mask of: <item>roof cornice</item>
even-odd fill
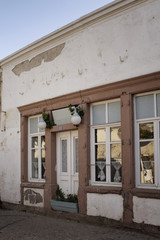
[[[132,7],[143,3],[144,2],[149,1],[147,0],[117,0],[113,2],[104,6],[104,7],[98,9],[80,18],[49,34],[45,36],[17,51],[12,54],[1,60],[0,61],[0,66],[2,66],[18,58],[28,53],[33,50],[35,50],[52,41],[64,38],[66,36],[72,32],[75,32],[80,30],[87,26],[102,20],[108,17],[114,16],[114,15],[124,11]]]

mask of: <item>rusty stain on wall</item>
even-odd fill
[[[65,45],[65,43],[64,43],[62,44],[61,44],[40,54],[39,54],[31,59],[32,60],[27,60],[15,66],[12,70],[13,71],[15,75],[20,76],[21,73],[25,71],[29,71],[33,68],[40,66],[43,60],[45,61],[43,62],[48,62],[52,61],[61,54],[61,52],[63,49]]]

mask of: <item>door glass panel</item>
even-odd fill
[[[38,149],[34,149],[33,151],[32,149],[32,178],[38,178]]]
[[[62,146],[61,144],[62,148],[62,150],[61,155],[62,153],[61,160],[61,171],[63,172],[67,172],[67,140],[66,139],[64,140],[61,141]]]
[[[98,105],[92,106],[92,113],[93,121],[93,125],[99,124],[103,124],[106,123],[106,106],[105,104],[102,104]]]
[[[105,142],[106,136],[106,130],[104,129],[95,129],[95,141],[96,143],[100,143]]]
[[[140,139],[153,139],[154,137],[154,127],[153,122],[149,123],[144,123],[139,125],[140,127],[139,126],[140,130]]]
[[[120,120],[121,116],[120,111],[120,101],[116,102],[108,103],[108,122],[111,123],[116,122],[120,122],[121,118]]]
[[[74,172],[77,173],[78,173],[78,138],[75,138],[74,141],[75,145],[74,143],[75,146],[74,147],[75,154],[74,159],[74,164],[75,162],[74,167]]]
[[[110,141],[113,142],[117,142],[121,141],[121,127],[113,127],[111,128],[110,129]]]
[[[121,182],[122,175],[121,170],[122,165],[121,162],[121,144],[117,143],[119,144],[111,144],[110,148],[111,164],[111,182]]]
[[[154,95],[152,94],[148,95],[142,96],[137,96],[136,99],[136,119],[142,119],[154,117]]]
[[[146,141],[144,142],[140,142],[140,160],[141,178],[141,183],[144,184],[154,184],[154,142],[152,141]]]

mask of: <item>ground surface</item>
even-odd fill
[[[48,240],[52,239],[57,240],[118,240],[155,240],[160,238],[145,234],[140,232],[122,228],[115,228],[104,226],[89,224],[83,222],[79,222],[63,219],[36,214],[28,213],[12,210],[6,210],[0,209],[0,240],[22,239],[23,240],[30,239],[39,240],[43,239]]]

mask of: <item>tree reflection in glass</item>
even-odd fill
[[[151,123],[144,123],[139,125],[140,139],[140,164],[141,174],[140,176],[141,180],[141,184],[154,184],[154,140],[153,142],[154,136],[154,126],[153,122],[149,122]]]

